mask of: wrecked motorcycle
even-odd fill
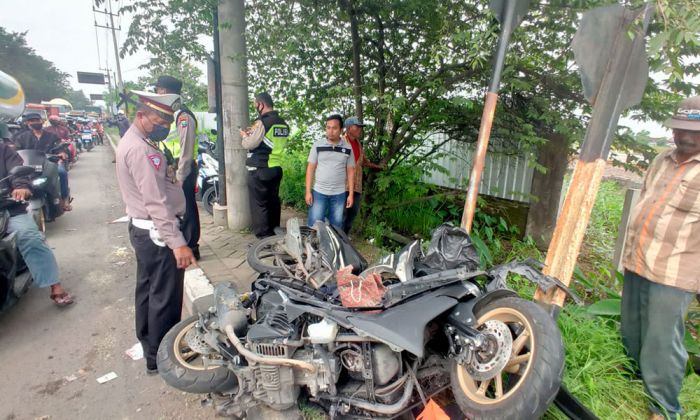
[[[218,284],[208,308],[174,326],[163,339],[158,352],[158,369],[165,382],[176,388],[190,393],[210,393],[219,415],[244,417],[247,411],[261,404],[278,411],[294,407],[301,396],[324,408],[332,417],[393,418],[426,402],[429,398],[449,388],[461,410],[469,418],[537,418],[545,412],[560,387],[564,363],[562,338],[555,322],[541,307],[504,287],[505,273],[516,266],[502,267],[488,272],[478,271],[478,258],[465,231],[445,225],[437,229],[425,256],[419,242],[369,268],[342,233],[326,223],[307,229],[292,221],[285,234],[249,250],[264,271],[254,283],[250,292],[238,294],[231,285]],[[519,270],[534,279],[538,270]],[[370,290],[382,290],[380,295],[371,295]],[[551,280],[542,275],[542,284]]]

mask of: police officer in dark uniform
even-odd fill
[[[133,124],[120,140],[116,155],[116,168],[118,181],[129,220],[129,235],[137,259],[137,275],[135,293],[135,312],[136,334],[143,347],[148,374],[157,374],[156,356],[160,342],[169,329],[180,321],[182,308],[184,269],[191,265],[196,265],[196,260],[180,229],[180,218],[185,214],[185,200],[183,192],[175,177],[175,162],[166,158],[157,144],[167,138],[173,118],[173,111],[179,107],[179,95],[171,94],[163,95],[134,91],[139,98],[139,105]]]
[[[196,258],[200,258],[199,248],[200,230],[200,224],[198,208],[196,201],[196,187],[198,172],[197,164],[198,142],[196,135],[197,123],[195,116],[182,102],[179,110],[175,111],[174,120],[171,126],[169,135],[162,143],[163,148],[168,150],[177,162],[176,179],[182,185],[186,201],[186,210],[183,222],[183,233]],[[166,75],[159,77],[155,86],[157,94],[181,94],[182,83],[179,79]]]
[[[273,108],[273,101],[269,93],[263,92],[257,95],[255,99],[255,107],[259,116],[250,128],[240,131],[243,147],[249,150],[246,166],[248,170],[248,177],[247,182],[249,193],[254,232],[257,238],[263,238],[275,234],[274,229],[280,225],[281,209],[281,204],[279,196],[279,189],[282,178],[281,157],[288,140],[290,133],[289,125],[278,114]]]

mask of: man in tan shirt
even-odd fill
[[[625,271],[622,305],[621,333],[628,355],[637,362],[647,392],[653,400],[651,408],[653,419],[680,418],[681,407],[678,399],[688,358],[684,345],[684,320],[686,312],[694,294],[700,292],[700,97],[692,97],[681,102],[675,115],[664,124],[672,129],[676,148],[661,153],[656,157],[646,173],[639,201],[633,210],[628,231],[623,263]]]
[[[171,94],[162,95],[134,91],[139,98],[139,106],[133,123],[119,142],[116,155],[116,168],[118,181],[129,220],[129,236],[136,255],[137,273],[135,293],[135,314],[136,334],[143,347],[148,375],[157,373],[156,355],[161,340],[171,327],[180,321],[183,292],[184,269],[191,265],[196,266],[196,260],[180,229],[180,218],[185,214],[185,199],[183,191],[176,179],[176,162],[169,162],[161,151],[158,143],[167,137],[173,120],[173,109],[179,105],[179,95]]]

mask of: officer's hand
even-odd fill
[[[347,198],[346,204],[346,208],[350,208],[353,206],[354,202],[354,194],[349,194]]]
[[[241,129],[239,129],[239,133],[241,137],[247,137],[249,135],[248,132]]]
[[[313,203],[313,196],[311,192],[306,192],[305,199],[307,205],[311,206]]]
[[[19,201],[26,201],[30,196],[31,198],[31,191],[28,189],[24,188],[20,188],[12,191],[12,196],[14,200]]]
[[[196,259],[191,249],[187,246],[183,246],[173,250],[174,255],[177,263],[177,268],[181,269],[185,269],[191,265],[198,267]]]

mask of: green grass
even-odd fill
[[[114,141],[115,145],[118,144],[120,138],[119,133],[119,131],[117,127],[108,127],[105,123],[104,128],[105,132],[109,134],[113,141]],[[108,142],[108,139],[104,139],[107,140]]]

